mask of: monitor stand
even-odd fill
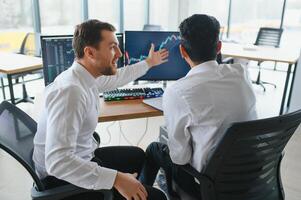
[[[162,80],[163,88],[164,90],[167,86],[167,82],[165,79],[163,82]],[[139,85],[139,81],[138,80],[134,80],[136,81],[133,81],[133,85]]]
[[[165,79],[163,82],[163,88],[164,90],[167,86],[167,81]]]

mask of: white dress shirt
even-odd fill
[[[166,125],[169,137],[168,145],[170,150],[170,155],[173,162],[181,165],[189,163],[199,171],[208,163],[208,158],[215,148],[219,140],[223,135],[227,126],[232,122],[249,120],[257,118],[255,105],[256,101],[250,80],[246,69],[241,64],[234,64],[230,65],[224,64],[218,65],[217,61],[208,61],[192,68],[184,78],[180,79],[166,89],[163,98],[163,107]]]
[[[100,166],[96,163],[91,161],[94,151],[97,147],[93,140],[92,136],[98,122],[98,117],[101,111],[99,97],[99,93],[117,88],[126,84],[145,74],[149,68],[145,61],[136,64],[118,69],[117,74],[113,76],[101,76],[96,79],[81,65],[76,62],[67,70],[62,73],[55,79],[53,83],[46,87],[43,102],[43,109],[39,117],[37,131],[34,140],[34,149],[33,158],[37,172],[40,178],[50,175],[69,182],[75,185],[83,188],[96,190],[103,189],[111,189],[114,183],[117,171]]]

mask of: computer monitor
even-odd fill
[[[119,43],[119,47],[122,53],[124,53],[124,44],[124,40],[123,33],[116,33],[116,36]],[[118,68],[123,67],[124,65],[124,54],[123,55],[121,58],[120,57],[117,64]]]
[[[146,74],[137,80],[176,80],[185,76],[190,69],[189,65],[187,64],[185,60],[181,57],[179,49],[180,39],[179,32],[150,31],[125,31],[125,64],[132,64],[144,60],[148,54],[152,42],[155,46],[155,50],[166,48],[169,52],[168,62],[164,63],[160,65],[150,69]]]
[[[72,44],[73,35],[51,35],[49,36],[41,36],[41,41],[42,55],[43,65],[44,79],[45,85],[49,84],[62,72],[69,68],[72,64],[75,58],[73,49]],[[119,42],[119,47],[123,53],[123,33],[117,33],[116,35]],[[118,62],[118,67],[123,67],[124,63],[123,57],[121,57]]]
[[[74,60],[74,52],[72,47],[72,43],[73,35],[53,35],[49,36],[41,36],[41,47],[42,51],[43,69],[45,86],[51,83],[59,74],[69,68],[72,64]]]

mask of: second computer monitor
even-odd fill
[[[47,85],[54,81],[55,78],[62,72],[69,68],[72,64],[74,60],[74,51],[72,45],[73,35],[49,35],[45,36],[41,36],[41,44],[42,52],[43,68],[45,85]],[[120,49],[123,53],[123,33],[117,33],[116,36],[118,40]],[[121,67],[125,64],[122,56],[118,61],[118,67]]]
[[[164,63],[160,65],[150,69],[146,74],[137,80],[176,80],[185,76],[190,69],[189,65],[187,64],[185,60],[181,57],[179,49],[180,39],[179,32],[173,32],[151,31],[125,31],[125,64],[131,64],[136,63],[145,59],[148,55],[151,43],[154,43],[156,51],[160,49],[167,49],[169,52],[168,62]]]
[[[50,36],[41,36],[41,46],[42,52],[43,68],[45,85],[47,85],[51,83],[59,74],[69,68],[72,64],[74,60],[74,52],[72,46],[72,40],[73,36],[71,35],[52,35]]]

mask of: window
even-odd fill
[[[299,0],[287,0],[286,8],[285,13],[283,25],[284,30],[282,38],[281,44],[287,46],[296,47],[296,51],[300,51],[301,43],[300,37],[301,33],[301,1]]]
[[[159,0],[150,0],[150,24],[160,25],[161,26],[163,30],[170,31],[177,31],[178,29],[178,5],[177,1],[173,0],[163,0],[165,1]]]
[[[118,33],[119,31],[119,19],[120,7],[119,0],[90,0],[88,1],[89,11],[89,18],[92,19],[97,19],[101,21],[107,22],[114,25],[117,30]]]
[[[39,1],[40,5],[41,24],[41,28],[42,34],[73,34],[75,25],[81,23],[82,12],[81,9],[81,0],[41,0]]]
[[[144,23],[145,25],[146,13],[146,1],[144,0],[124,0],[124,30],[142,30]]]
[[[194,14],[205,14],[213,16],[219,21],[221,28],[221,37],[224,38],[227,27],[228,14],[229,0],[213,0],[209,1],[205,0],[189,0],[188,11],[188,15],[190,16]]]
[[[188,12],[189,16],[190,16],[194,14],[205,14],[213,16],[220,22],[221,26],[225,26],[227,25],[228,13],[229,0],[209,0],[211,1],[203,0],[189,0],[189,8]]]
[[[21,44],[25,36],[29,32],[33,32],[33,26],[32,15],[33,17],[32,11],[31,0],[17,0],[13,1],[9,0],[0,0],[0,6],[1,10],[0,15],[0,51],[19,52]],[[34,43],[31,44],[34,45]]]
[[[283,0],[232,0],[232,6],[230,34],[231,39],[237,40],[237,41],[245,43],[254,43],[258,32],[260,27],[274,27],[278,28],[280,27],[282,8],[283,4]]]

